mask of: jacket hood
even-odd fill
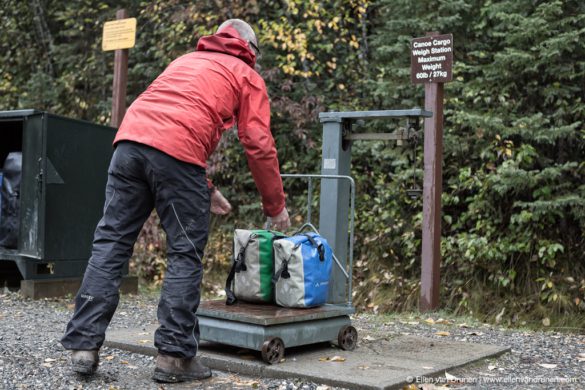
[[[196,50],[201,51],[210,51],[223,53],[237,57],[253,68],[256,62],[256,54],[251,50],[246,41],[242,39],[236,30],[231,26],[223,29],[218,33],[200,38],[198,42]]]

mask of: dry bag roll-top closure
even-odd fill
[[[239,300],[255,303],[275,303],[284,307],[307,308],[321,305],[327,302],[332,263],[332,250],[324,238],[315,233],[308,233],[287,237],[280,233],[264,230],[248,230],[236,229],[234,239],[234,256],[231,270],[226,283],[226,304],[231,305]]]

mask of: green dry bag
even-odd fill
[[[249,302],[260,303],[274,303],[274,294],[272,280],[274,272],[274,264],[273,243],[275,239],[287,237],[280,233],[267,230],[252,230],[236,229],[234,237],[234,247],[232,267],[226,282],[226,304],[230,305],[236,303],[238,299]]]

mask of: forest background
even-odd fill
[[[0,9],[0,109],[34,108],[108,125],[110,119],[113,53],[100,50],[103,22],[114,19],[116,10],[123,7],[138,20],[136,46],[129,51],[128,103],[132,102],[174,58],[193,50],[199,37],[211,34],[225,18],[244,18],[256,28],[263,55],[260,64],[272,101],[272,128],[279,152],[282,173],[319,173],[321,128],[317,118],[319,111],[411,108],[423,105],[423,87],[410,84],[409,41],[430,31],[454,34],[454,80],[445,86],[444,184],[442,226],[441,307],[449,311],[516,326],[585,327],[585,259],[585,3],[581,0],[334,0],[330,1],[300,0],[177,1],[3,0]],[[416,309],[419,294],[422,200],[409,198],[405,191],[413,182],[411,149],[384,142],[353,144],[352,174],[357,183],[356,251],[354,300],[360,310],[378,313]],[[204,284],[208,295],[220,294],[229,263],[233,227],[259,226],[263,220],[259,198],[234,131],[225,134],[217,153],[210,159],[209,174],[236,209],[230,217],[214,218],[206,256]],[[159,285],[165,269],[165,236],[153,214],[136,245],[131,269],[145,281]],[[285,181],[290,210],[297,225],[302,221],[306,205],[304,184]],[[375,131],[389,131],[403,123],[375,123]],[[421,185],[422,165],[420,149],[414,171]]]

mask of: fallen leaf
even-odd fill
[[[75,308],[75,304],[73,303],[71,304],[67,304],[67,309],[72,310]]]
[[[239,358],[246,360],[254,360],[257,358],[253,355],[249,354],[242,354],[244,355],[239,355]]]
[[[128,361],[123,360],[119,362],[121,363],[119,364],[124,364],[125,365],[129,364]]]
[[[406,323],[409,325],[414,325],[412,326],[419,325],[419,322],[415,321],[410,322]]]
[[[463,323],[459,324],[459,327],[462,328],[469,328],[469,324],[468,326],[466,323]]]
[[[544,368],[551,369],[556,368],[557,366],[557,364],[540,363],[539,364],[540,366]]]
[[[473,336],[479,336],[483,335],[483,332],[471,332],[469,333],[468,334],[468,335]]]
[[[373,341],[377,340],[373,337],[369,335],[366,336],[362,338],[362,339],[366,341]]]
[[[132,365],[127,365],[128,368],[132,369],[136,369],[139,367]]]
[[[488,370],[490,370],[490,371],[495,369],[497,367],[493,365],[488,365]]]
[[[425,320],[425,322],[432,325],[436,323],[435,322],[433,318],[429,318]]]
[[[110,355],[108,357],[107,355],[104,359],[108,361],[110,361],[114,359],[114,356]]]
[[[319,358],[319,361],[326,362],[345,362],[346,360],[347,359],[337,355],[336,356],[330,357]]]
[[[148,339],[140,339],[142,340],[138,340],[138,342],[143,344],[148,343],[149,343],[152,341]]]
[[[505,312],[505,306],[500,312],[495,318],[495,322],[498,324],[500,323]]]
[[[441,336],[445,337],[443,336],[450,336],[450,333],[446,331],[438,331],[440,332],[436,332],[435,335]]]
[[[50,363],[42,363],[42,366],[48,368],[52,368],[52,364]]]
[[[233,378],[229,381],[223,383],[231,383],[233,386],[234,384],[239,387],[238,388],[242,387],[249,388],[258,388],[259,386],[259,382],[255,381],[243,381],[236,378]],[[215,384],[218,381],[214,381]]]
[[[47,358],[43,361],[47,363],[51,362],[55,362],[57,360],[52,358],[51,358]]]
[[[434,323],[439,324],[448,324],[452,323],[448,320],[440,318],[441,319],[439,319]]]
[[[148,332],[141,332],[136,335],[140,336],[143,335],[147,335],[150,333]]]
[[[542,320],[542,324],[546,327],[550,326],[551,322],[550,324],[550,319],[547,317]]]

